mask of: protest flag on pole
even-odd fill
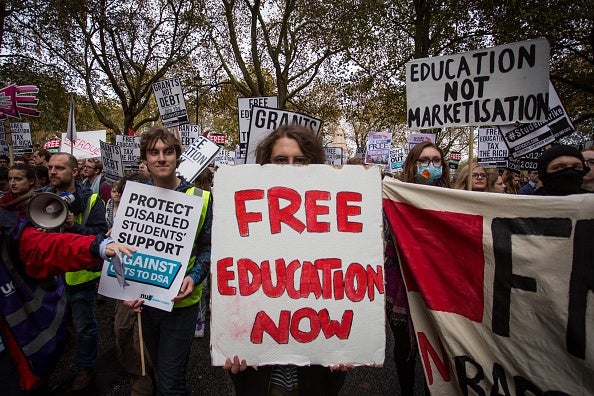
[[[71,98],[68,121],[67,130],[67,135],[66,133],[67,138],[71,141],[71,155],[72,153],[74,143],[77,138],[76,128],[75,121],[75,100],[73,95]]]

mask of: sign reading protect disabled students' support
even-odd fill
[[[594,273],[592,265],[594,258],[594,196],[590,194],[571,195],[566,197],[493,194],[433,187],[399,182],[385,178],[383,182],[383,209],[396,242],[416,335],[431,395],[594,395],[594,310],[592,306],[594,287]]]
[[[143,299],[146,305],[169,311],[174,307],[171,299],[178,295],[190,256],[203,204],[202,197],[191,195],[140,183],[128,182],[125,188],[111,234],[115,241],[133,246],[137,249],[132,258],[122,257],[127,285],[121,288],[116,277],[116,269],[109,260],[103,266],[102,275],[98,292],[108,297],[124,300]]]
[[[447,56],[418,59],[408,62],[406,68],[407,112],[408,128],[413,129],[426,129],[453,126],[486,125],[504,125],[516,122],[527,123],[546,120],[548,111],[549,45],[545,38],[514,43]]]
[[[330,365],[339,363],[380,364],[384,361],[385,339],[384,287],[380,176],[378,168],[346,167],[339,169],[325,165],[312,165],[300,167],[272,165],[247,165],[238,167],[223,166],[218,171],[213,193],[217,200],[214,210],[212,255],[211,259],[212,289],[211,353],[213,365],[223,365],[227,357],[238,356],[250,365],[281,364],[307,365],[312,364]]]

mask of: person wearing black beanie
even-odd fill
[[[537,169],[539,173],[539,177],[543,186],[536,190],[535,195],[548,196],[563,196],[573,194],[587,193],[581,187],[584,176],[591,170],[587,167],[583,156],[579,150],[569,145],[556,145],[545,151],[539,160]]]

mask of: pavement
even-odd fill
[[[62,359],[50,381],[54,389],[52,395],[125,396],[130,395],[130,384],[127,374],[117,360],[114,347],[113,323],[114,315],[114,300],[108,299],[104,303],[97,305],[96,313],[99,326],[100,336],[99,356],[94,379],[90,386],[82,391],[75,393],[70,391],[70,386],[76,371],[74,343],[71,339],[71,341]],[[393,357],[393,339],[389,326],[386,330],[387,340],[385,363],[383,367],[358,367],[348,373],[345,383],[340,393],[341,396],[380,395],[400,395],[398,382]],[[193,395],[206,395],[210,396],[229,395],[234,396],[233,387],[227,373],[220,367],[210,367],[210,357],[208,331],[207,327],[204,338],[194,338],[188,368],[188,385]],[[422,386],[419,379],[416,384],[415,395],[423,395]],[[418,363],[417,368],[417,379],[422,373],[422,369]]]

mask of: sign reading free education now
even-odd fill
[[[339,169],[327,165],[287,166],[267,165],[222,166],[217,172],[213,193],[218,198],[213,213],[211,272],[212,288],[211,354],[213,365],[223,365],[226,359],[237,355],[249,365],[282,364],[308,365],[313,364],[330,365],[348,362],[354,364],[382,364],[385,354],[385,321],[380,173],[378,167],[346,166]]]
[[[425,129],[452,126],[485,125],[504,125],[516,122],[527,123],[546,120],[548,109],[549,45],[546,39],[535,39],[447,56],[418,59],[408,62],[406,68],[407,112],[408,128],[413,129]]]
[[[170,312],[173,307],[172,299],[178,294],[190,257],[195,236],[204,202],[202,197],[134,182],[127,182],[112,230],[112,237],[115,241],[133,246],[137,249],[132,258],[122,257],[126,283],[121,287],[116,277],[116,269],[110,260],[103,267],[99,288],[99,292],[108,297],[124,300],[143,299],[146,305]]]

